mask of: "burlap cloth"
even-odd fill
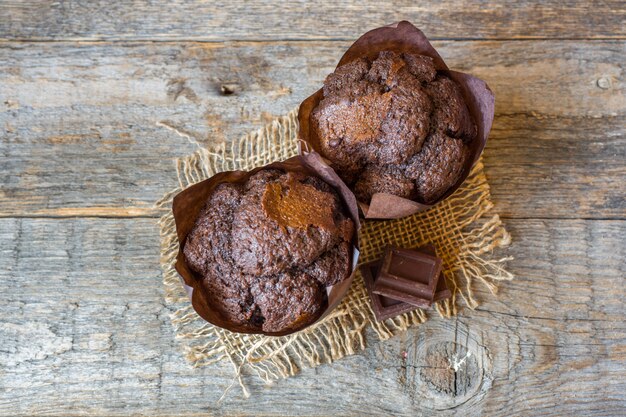
[[[315,367],[356,353],[365,348],[366,329],[383,341],[427,320],[427,312],[420,309],[379,323],[375,320],[362,279],[358,273],[350,290],[340,305],[322,321],[300,332],[282,337],[237,334],[216,327],[206,322],[195,313],[174,267],[178,246],[171,206],[173,196],[185,188],[226,170],[247,170],[297,155],[297,112],[293,111],[261,129],[229,144],[223,143],[212,149],[201,148],[193,154],[176,161],[179,186],[164,196],[156,205],[169,211],[159,221],[161,237],[161,263],[165,288],[165,301],[171,312],[177,338],[181,340],[188,359],[193,366],[202,366],[224,360],[228,361],[235,367],[235,378],[248,396],[240,375],[245,367],[267,382],[294,375],[303,366]],[[463,185],[450,197],[430,210],[397,220],[362,222],[360,264],[379,258],[388,243],[411,248],[429,243],[436,245],[438,257],[443,258],[445,277],[453,293],[452,298],[435,304],[435,309],[443,317],[455,316],[460,299],[471,309],[478,305],[473,289],[477,285],[484,285],[494,296],[497,291],[497,282],[514,278],[502,265],[511,258],[496,259],[492,255],[493,249],[510,244],[510,237],[497,214],[489,213],[493,206],[482,162],[479,161]]]

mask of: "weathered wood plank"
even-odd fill
[[[176,183],[172,159],[193,152],[195,145],[156,123],[161,121],[188,133],[203,146],[235,138],[296,107],[300,101],[318,88],[348,43],[344,42],[207,44],[199,43],[132,43],[120,45],[104,43],[0,44],[0,216],[156,216],[151,204]],[[626,42],[609,41],[567,42],[530,41],[526,42],[436,42],[439,50],[453,68],[469,71],[487,80],[497,95],[496,121],[486,153],[487,171],[499,207],[507,217],[562,217],[625,218],[626,210],[624,199],[626,136],[626,97],[623,79],[623,57],[626,53]],[[226,84],[234,94],[223,95],[220,88]]]
[[[70,414],[93,415],[213,415],[431,415],[437,408],[445,415],[623,415],[626,411],[626,318],[624,276],[626,268],[626,221],[534,220],[507,220],[507,226],[513,237],[509,269],[517,275],[516,280],[502,284],[499,299],[493,301],[480,287],[477,296],[485,302],[475,311],[464,309],[460,318],[448,321],[433,317],[425,325],[383,343],[371,342],[365,352],[266,387],[253,378],[247,378],[254,397],[245,401],[236,388],[219,407],[216,402],[231,381],[233,369],[225,363],[193,370],[185,363],[175,341],[163,299],[157,252],[157,229],[153,219],[0,219],[0,307],[0,415],[49,415]]]
[[[493,200],[503,217],[543,218],[626,218],[626,163],[626,117],[584,118],[543,118],[530,115],[503,116],[496,119],[485,154],[485,169],[491,188]]]
[[[61,40],[229,40],[352,39],[373,28],[401,20],[410,20],[433,38],[491,39],[514,38],[617,38],[626,36],[624,24],[626,13],[623,2],[618,0],[592,1],[581,0],[524,2],[481,0],[468,5],[464,0],[445,0],[436,2],[386,1],[346,1],[331,3],[320,1],[292,1],[279,4],[259,0],[247,1],[244,8],[241,3],[223,0],[210,2],[190,1],[147,1],[119,2],[99,1],[85,2],[30,0],[30,1],[3,1],[3,17],[0,21],[0,39]]]

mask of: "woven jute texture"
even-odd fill
[[[302,366],[314,367],[351,355],[365,348],[366,333],[383,340],[427,320],[428,313],[420,309],[383,322],[376,321],[361,277],[357,274],[350,290],[340,305],[322,321],[298,333],[282,337],[236,334],[207,323],[194,312],[174,266],[178,245],[171,207],[173,196],[187,187],[208,178],[221,171],[250,169],[297,155],[297,112],[293,112],[275,120],[264,128],[229,144],[224,143],[212,149],[201,148],[193,154],[177,160],[178,187],[165,195],[156,205],[169,211],[160,219],[161,253],[166,302],[171,311],[177,338],[181,339],[188,360],[195,366],[202,366],[223,360],[229,361],[235,369],[234,378],[248,394],[241,378],[242,370],[248,369],[267,382],[296,374]],[[450,197],[430,210],[397,220],[385,221],[364,221],[360,235],[361,253],[360,264],[379,258],[388,243],[410,248],[433,243],[444,262],[444,275],[454,295],[451,299],[435,304],[435,310],[443,317],[452,317],[460,304],[473,309],[479,304],[473,293],[476,286],[483,285],[495,296],[498,282],[514,278],[503,267],[508,258],[494,258],[492,250],[510,244],[510,237],[497,214],[489,213],[493,206],[480,160],[461,188]]]

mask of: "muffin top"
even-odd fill
[[[317,319],[327,305],[325,286],[333,285],[347,278],[350,272],[352,239],[354,232],[354,224],[337,193],[331,186],[317,177],[295,172],[267,169],[255,173],[244,183],[224,183],[219,185],[209,197],[185,243],[183,251],[188,264],[201,278],[211,305],[228,321],[257,331],[276,332],[298,328]]]
[[[374,193],[387,193],[427,203],[435,201],[459,179],[469,154],[469,144],[476,136],[476,129],[458,84],[446,75],[437,71],[430,57],[384,50],[372,61],[362,58],[341,66],[326,78],[323,89],[323,98],[311,114],[311,124],[319,139],[320,153],[332,162],[338,174],[354,191],[359,201],[369,202]]]

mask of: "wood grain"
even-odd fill
[[[197,143],[204,146],[235,138],[296,107],[307,96],[318,88],[349,42],[225,43],[0,43],[0,197],[0,216],[157,216],[151,205],[177,183],[171,159],[194,152]],[[498,207],[506,217],[626,218],[624,187],[626,180],[626,102],[623,61],[626,45],[624,41],[594,41],[456,42],[435,42],[450,66],[486,79],[497,95],[496,119],[486,152],[487,171]],[[164,123],[191,137],[189,141],[164,127]]]
[[[104,2],[9,0],[0,5],[0,361],[0,416],[31,415],[298,415],[397,416],[626,415],[626,253],[626,85],[623,78],[626,49],[626,8],[620,0],[461,1],[418,2],[398,1],[367,2],[167,1]],[[246,401],[237,388],[219,405],[217,399],[232,382],[233,368],[225,363],[192,370],[184,360],[163,301],[154,201],[177,183],[172,159],[218,142],[232,140],[293,109],[320,85],[349,44],[366,30],[406,18],[424,30],[451,67],[485,78],[497,96],[496,118],[484,159],[496,206],[513,238],[509,268],[517,278],[501,286],[498,300],[478,286],[476,296],[486,302],[450,321],[432,317],[426,324],[380,344],[370,336],[366,351],[267,387],[248,374],[245,378],[254,396]]]
[[[156,252],[158,231],[154,219],[0,219],[0,301],[0,415],[207,415],[330,415],[430,415],[437,409],[445,415],[490,416],[519,415],[623,415],[626,410],[626,339],[624,271],[626,267],[626,221],[535,220],[509,220],[506,224],[513,236],[511,271],[518,277],[502,286],[499,299],[490,298],[479,286],[477,295],[485,302],[475,311],[464,310],[459,318],[450,321],[432,317],[425,325],[380,344],[371,339],[365,352],[303,373],[267,388],[251,377],[246,377],[254,397],[245,401],[236,388],[220,406],[215,402],[230,383],[234,371],[226,363],[192,370],[183,360],[169,321],[169,312],[163,304],[161,276]]]
[[[331,3],[324,1],[293,1],[279,3],[255,0],[244,3],[224,0],[205,2],[177,0],[165,2],[152,1],[112,2],[104,0],[85,2],[37,0],[2,2],[4,19],[0,19],[0,39],[28,40],[285,40],[354,39],[370,29],[401,20],[410,20],[433,38],[445,39],[576,38],[625,38],[626,9],[620,0],[589,1],[579,0],[503,1],[483,0],[472,2],[471,7],[464,0],[445,0],[434,2],[390,1],[340,1]]]

